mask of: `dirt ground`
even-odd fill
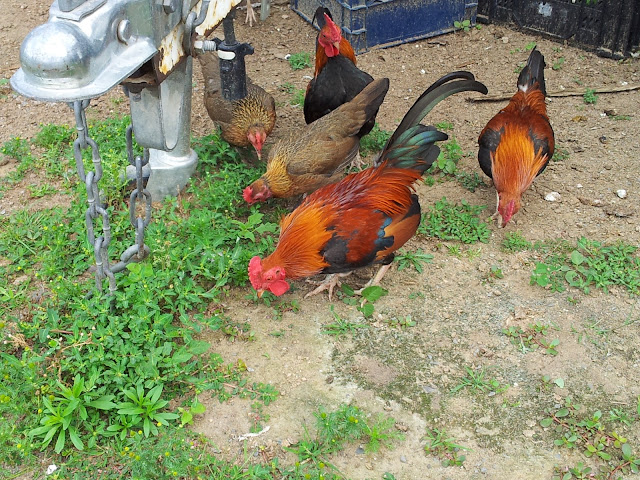
[[[283,395],[265,409],[269,431],[245,441],[239,440],[251,427],[251,401],[235,399],[223,404],[207,399],[207,412],[194,428],[211,438],[226,459],[243,458],[262,448],[282,456],[282,446],[302,438],[304,421],[311,425],[319,405],[331,409],[349,401],[369,412],[390,414],[407,430],[405,440],[372,456],[350,447],[332,460],[344,475],[352,479],[379,478],[388,471],[398,479],[550,479],[555,465],[575,465],[581,456],[553,446],[554,436],[539,425],[545,409],[560,405],[568,395],[590,412],[618,408],[634,410],[640,390],[639,303],[624,290],[554,293],[528,283],[535,259],[531,252],[508,254],[499,249],[506,232],[520,231],[528,241],[560,238],[573,241],[583,236],[603,242],[623,241],[640,246],[639,204],[640,192],[640,92],[600,94],[595,105],[585,105],[581,96],[549,98],[547,103],[558,146],[569,152],[567,157],[551,164],[524,195],[523,208],[505,230],[492,227],[490,242],[469,247],[478,255],[451,256],[443,242],[418,236],[404,248],[432,253],[434,261],[421,272],[392,269],[382,282],[389,294],[376,302],[372,327],[352,337],[335,338],[322,333],[322,326],[333,320],[326,295],[302,299],[309,286],[302,282],[283,298],[300,302],[300,311],[275,318],[272,309],[245,301],[246,288],[232,291],[224,306],[233,320],[250,322],[257,341],[232,343],[216,332],[206,338],[228,363],[241,358],[249,368],[252,380],[273,384]],[[640,65],[637,60],[616,61],[501,26],[484,26],[481,30],[452,34],[359,55],[359,67],[377,77],[388,76],[392,85],[377,118],[383,129],[393,130],[417,96],[443,73],[466,68],[489,87],[490,94],[515,92],[515,67],[529,56],[524,46],[535,41],[547,61],[546,80],[549,92],[640,84]],[[303,123],[301,108],[289,105],[291,95],[279,89],[285,82],[304,89],[313,70],[291,71],[284,55],[313,49],[316,32],[285,5],[273,5],[269,19],[251,28],[236,21],[237,38],[252,43],[257,52],[246,60],[250,76],[274,95],[278,104],[278,123],[272,140]],[[449,121],[464,151],[471,153],[457,165],[461,171],[481,173],[476,160],[478,132],[506,102],[469,103],[463,94],[443,101],[426,119],[431,123]],[[15,136],[32,137],[41,123],[73,123],[72,111],[65,105],[37,102],[15,95],[5,85],[0,93],[0,143]],[[49,2],[25,0],[0,4],[0,78],[9,78],[19,66],[19,47],[26,33],[47,19]],[[500,330],[511,325],[525,327],[535,322],[551,326],[549,336],[560,340],[557,356],[520,352]],[[486,187],[471,193],[452,181],[417,188],[424,211],[444,195],[450,200],[495,208],[495,192],[485,177]],[[471,448],[463,467],[442,467],[437,459],[424,454],[425,431],[434,428],[445,429],[458,443]],[[470,392],[450,393],[467,368],[483,368],[509,389],[496,395]],[[25,194],[25,185],[39,181],[35,171],[24,183],[0,198],[0,212],[5,214],[19,208],[42,208],[67,202],[63,195],[32,201]],[[88,114],[91,119],[128,112],[127,101],[117,88],[93,102]],[[202,103],[202,80],[198,66],[194,67],[193,135],[204,135],[213,128]],[[640,450],[640,422],[618,428],[638,454]],[[356,321],[360,312],[334,300],[335,312],[345,320]],[[564,379],[564,388],[540,389],[543,375]],[[390,326],[393,321],[410,315],[416,326],[404,329]],[[360,287],[373,272],[371,268],[350,279],[349,284]],[[502,279],[489,278],[493,266],[503,270]],[[552,191],[561,195],[555,203],[543,198]],[[606,112],[629,116],[629,120],[616,120]],[[614,193],[621,188],[629,193],[623,200]],[[11,163],[0,168],[0,177],[13,167]]]

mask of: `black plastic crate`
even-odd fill
[[[560,41],[567,41],[596,50],[602,56],[618,58],[627,54],[631,51],[634,35],[633,25],[637,22],[638,10],[640,6],[640,0],[479,0],[478,13],[482,21],[495,22],[513,22],[519,27],[527,31],[543,34]]]
[[[291,8],[310,23],[319,5],[330,9],[334,20],[342,29],[345,37],[352,45],[356,53],[362,53],[374,47],[386,47],[446,33],[453,31],[455,21],[469,20],[471,25],[475,25],[477,6],[477,1],[463,0],[311,0],[291,0]]]

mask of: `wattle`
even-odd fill
[[[339,50],[334,44],[330,44],[326,46],[325,45],[325,50],[326,56],[330,58],[339,55]]]
[[[269,285],[268,290],[272,292],[274,295],[279,296],[283,295],[283,294],[289,290],[290,286],[285,280],[278,280],[273,282],[273,283]]]

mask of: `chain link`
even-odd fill
[[[74,142],[73,149],[79,178],[85,183],[88,205],[85,216],[88,239],[93,247],[96,266],[96,287],[98,291],[102,291],[103,280],[107,277],[109,285],[109,295],[113,295],[117,288],[114,274],[124,270],[129,263],[143,260],[150,254],[150,248],[144,244],[144,231],[151,221],[151,207],[152,201],[151,194],[143,187],[143,167],[149,163],[149,150],[145,148],[142,157],[134,155],[133,150],[132,125],[128,127],[126,132],[127,156],[130,164],[136,167],[136,187],[130,195],[130,221],[135,230],[135,244],[125,250],[121,257],[119,262],[113,265],[109,263],[108,249],[111,241],[111,230],[108,213],[100,198],[98,183],[103,175],[102,163],[97,143],[89,135],[86,117],[86,110],[91,100],[74,101],[72,107],[74,111],[78,136]],[[91,149],[92,161],[94,170],[86,172],[81,152],[87,148]],[[137,217],[137,201],[144,199],[144,217]],[[95,219],[100,219],[102,226],[102,235],[96,237],[94,226]]]

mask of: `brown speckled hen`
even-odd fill
[[[244,147],[254,146],[259,159],[264,142],[275,126],[276,115],[274,98],[263,89],[252,83],[247,75],[247,96],[241,100],[233,101],[226,100],[222,94],[218,57],[215,52],[208,52],[198,56],[200,62],[205,83],[204,96],[204,103],[210,118],[222,129],[222,136],[226,141],[235,146]]]
[[[344,168],[355,156],[359,147],[359,138],[358,133],[366,122],[375,115],[387,92],[389,85],[389,80],[385,78],[371,83],[353,99],[298,131],[281,140],[272,147],[269,153],[266,172],[243,191],[243,197],[250,204],[266,200],[271,197],[287,198],[305,193],[309,193],[323,186],[340,180],[344,175]]]

